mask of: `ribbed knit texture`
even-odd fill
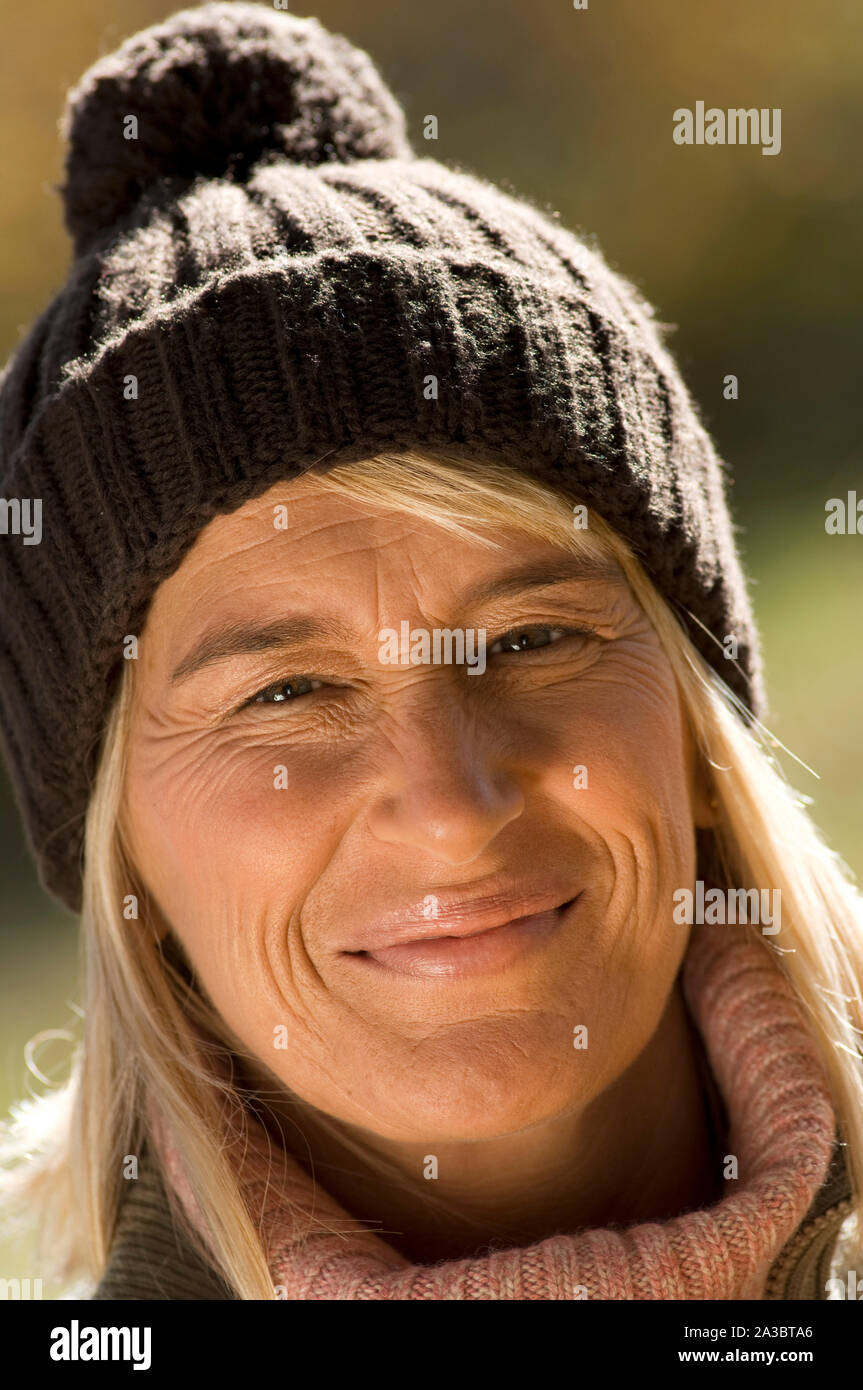
[[[588,502],[630,543],[702,653],[752,711],[763,709],[757,641],[724,497],[721,465],[643,296],[551,216],[472,175],[413,154],[401,109],[367,56],[317,23],[259,5],[204,4],[141,32],[92,67],[69,97],[64,127],[70,141],[63,204],[76,252],[67,281],[0,375],[0,489],[5,498],[42,499],[42,543],[0,537],[0,736],[44,886],[75,911],[80,907],[84,818],[128,634],[140,636],[154,590],[174,570],[206,522],[304,470],[409,447],[508,464]],[[726,659],[722,643],[736,636],[737,660]],[[138,120],[137,139],[124,139],[129,116]]]
[[[695,926],[683,967],[683,989],[729,1117],[728,1152],[738,1159],[738,1178],[726,1181],[727,1195],[713,1206],[663,1222],[640,1224],[624,1230],[596,1229],[570,1235],[556,1235],[532,1246],[433,1265],[413,1264],[367,1229],[351,1231],[352,1219],[288,1154],[271,1159],[269,1137],[254,1121],[237,1168],[247,1205],[262,1233],[273,1280],[289,1300],[487,1299],[496,1300],[559,1300],[585,1297],[606,1300],[687,1300],[761,1298],[771,1264],[801,1222],[826,1175],[835,1138],[835,1122],[826,1075],[804,1017],[774,957],[737,928]],[[203,1230],[202,1219],[184,1174],[181,1156],[162,1118],[153,1131],[161,1161],[191,1221]],[[297,1217],[285,1212],[285,1196],[301,1211]]]

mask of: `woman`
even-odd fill
[[[37,1219],[61,1278],[83,1278],[97,1299],[826,1299],[858,1258],[863,1167],[862,958],[855,891],[773,765],[764,740],[758,647],[714,451],[641,296],[553,220],[473,177],[413,156],[400,110],[366,56],[316,23],[247,4],[204,4],[136,36],[88,72],[69,100],[66,215],[77,253],[69,280],[1,378],[4,494],[43,498],[43,542],[3,550],[3,730],[6,755],[45,886],[81,917],[85,954],[83,1035],[67,1085],[19,1110],[5,1137],[5,1191]]]

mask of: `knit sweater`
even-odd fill
[[[273,1183],[266,1138],[253,1121],[239,1173],[244,1198],[260,1232],[275,1287],[287,1300],[452,1299],[480,1300],[641,1299],[824,1299],[835,1251],[851,1213],[851,1190],[820,1055],[792,990],[772,953],[740,931],[696,926],[682,969],[683,991],[728,1117],[727,1154],[737,1158],[737,1176],[725,1179],[726,1194],[712,1206],[665,1221],[553,1236],[528,1247],[427,1265],[414,1264],[349,1216],[292,1157],[280,1155],[278,1184]],[[109,1264],[94,1299],[230,1299],[236,1297],[172,1218],[165,1183],[171,1183],[189,1222],[200,1231],[205,1226],[185,1177],[179,1145],[165,1128],[155,1129],[155,1151],[145,1154],[141,1174],[123,1207]]]

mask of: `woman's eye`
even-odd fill
[[[297,676],[289,679],[280,681],[263,689],[250,699],[246,704],[266,704],[289,703],[313,690],[323,686],[325,682],[302,676]]]
[[[494,641],[488,648],[488,654],[503,654],[507,652],[519,652],[556,644],[567,637],[587,638],[596,635],[591,628],[553,627],[549,625],[532,625],[521,628],[513,628]],[[256,704],[269,705],[295,702],[302,697],[324,686],[326,681],[304,676],[296,676],[270,684],[244,703],[243,709]],[[536,634],[541,635],[538,643],[534,639]]]
[[[500,647],[504,651],[522,651],[532,649],[527,645],[531,639],[531,634],[552,634],[538,643],[539,647],[552,645],[564,638],[572,636],[584,638],[596,635],[588,628],[568,628],[537,625],[521,628],[514,628],[497,639],[488,649],[488,654],[496,654],[495,649]]]

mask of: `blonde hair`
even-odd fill
[[[154,1096],[178,1139],[193,1192],[209,1230],[205,1254],[241,1300],[276,1297],[262,1247],[220,1136],[227,1104],[240,1100],[233,1081],[214,1063],[232,1055],[234,1040],[200,992],[174,938],[161,944],[152,928],[146,891],[132,865],[120,818],[135,662],[127,662],[110,716],[86,824],[82,938],[83,1028],[66,1083],[20,1103],[0,1132],[0,1201],[7,1212],[16,1203],[40,1238],[40,1267],[61,1282],[98,1280],[108,1259],[123,1187],[122,1164],[147,1142],[147,1097]],[[439,452],[404,451],[307,473],[323,489],[383,508],[412,513],[476,543],[499,549],[494,528],[513,528],[585,557],[617,560],[658,635],[678,683],[682,704],[708,773],[716,807],[715,848],[726,884],[778,888],[794,949],[780,950],[754,929],[752,939],[775,954],[811,1024],[829,1079],[848,1164],[858,1229],[863,1230],[863,944],[860,902],[847,869],[825,843],[774,759],[767,731],[746,719],[741,705],[697,650],[629,547],[591,509],[587,530],[573,527],[573,503],[585,500],[496,463],[470,462]],[[370,1154],[331,1119],[293,1098],[307,1133],[327,1135],[375,1172],[412,1186],[392,1165]],[[137,931],[122,916],[122,903],[133,892],[143,906]],[[214,1039],[212,1049],[201,1045],[201,1035]],[[429,1202],[426,1183],[415,1188]]]

